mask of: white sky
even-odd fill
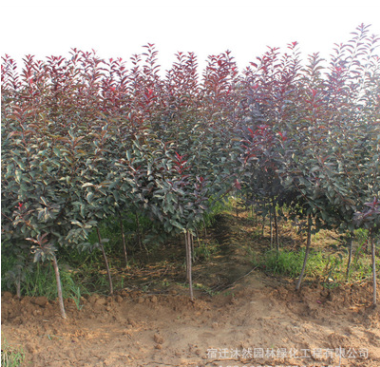
[[[86,51],[94,49],[101,58],[122,57],[131,66],[129,59],[132,54],[143,52],[143,44],[154,43],[159,53],[159,61],[163,68],[167,70],[175,59],[174,54],[178,51],[195,51],[199,63],[202,68],[208,55],[221,53],[229,49],[237,61],[240,69],[266,51],[266,45],[285,48],[287,43],[298,41],[304,55],[319,51],[323,57],[328,57],[334,44],[348,41],[350,34],[361,23],[372,24],[371,32],[380,35],[380,1],[360,0],[259,0],[244,1],[240,0],[185,0],[147,0],[143,1],[115,0],[64,0],[22,0],[2,0],[0,30],[1,38],[1,57],[6,53],[19,61],[27,54],[33,54],[40,58],[51,55],[62,55],[68,57],[70,49],[74,47]]]

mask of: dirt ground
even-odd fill
[[[209,280],[224,285],[223,290],[217,294],[210,295],[200,289],[196,290],[194,303],[190,302],[186,288],[173,284],[164,292],[141,292],[126,288],[112,297],[104,297],[97,294],[82,298],[82,309],[78,310],[73,300],[66,300],[67,320],[62,320],[59,313],[57,303],[42,297],[35,298],[25,297],[20,300],[8,292],[2,293],[2,335],[11,346],[23,346],[26,357],[25,366],[48,367],[201,366],[303,366],[380,367],[380,311],[371,307],[372,287],[370,283],[346,285],[329,292],[317,284],[306,284],[298,293],[294,289],[294,281],[269,276],[253,268],[235,246],[227,256],[214,260],[219,266],[214,269],[212,260],[208,265],[194,269],[195,281],[206,282],[204,270],[208,270]],[[219,241],[238,244],[241,239],[228,237],[227,228],[218,228]]]

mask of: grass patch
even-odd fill
[[[281,250],[278,252],[274,250],[267,251],[259,261],[256,260],[255,265],[258,266],[264,270],[275,274],[287,276],[296,278],[295,277],[299,276],[302,266],[305,254],[305,250],[303,248],[300,252],[296,252]],[[310,254],[309,257],[307,269],[308,273],[312,272],[317,269],[323,268],[323,262],[321,265],[321,258],[316,254]]]
[[[319,279],[323,286],[330,289],[346,281],[346,274],[347,256],[343,256],[339,253],[332,254],[324,251],[311,251],[308,257],[305,276],[314,279]],[[282,250],[278,252],[275,250],[266,251],[262,256],[250,252],[253,264],[266,272],[289,277],[296,278],[300,275],[305,255],[305,249],[301,249],[301,251],[297,252]],[[352,281],[360,281],[372,277],[371,259],[368,255],[354,258],[350,273]],[[376,260],[377,267],[380,268],[380,260]]]
[[[25,358],[25,355],[22,347],[14,347],[8,344],[5,338],[2,342],[1,355],[1,366],[4,367],[20,367],[23,362]]]
[[[55,273],[51,262],[44,263],[36,263],[26,275],[21,283],[21,295],[34,297],[43,296],[51,300],[57,299],[57,287]],[[73,271],[65,268],[65,266],[60,266],[60,272],[63,296],[65,298],[72,298],[79,308],[79,302],[81,295],[89,293],[87,289],[80,280],[79,275]],[[8,282],[3,281],[2,284],[2,290],[14,293],[15,289],[13,284]],[[9,262],[12,263],[11,259]]]

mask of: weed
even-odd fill
[[[115,288],[124,289],[124,279],[126,278],[122,277],[121,277],[119,282],[117,283],[117,287]]]
[[[83,305],[80,305],[81,294],[80,287],[75,287],[74,285],[71,289],[72,295],[71,294],[71,299],[73,299],[78,310],[81,310],[83,307]]]
[[[332,280],[329,282],[323,282],[322,285],[325,289],[330,290],[334,289],[340,286],[341,284],[341,282],[336,282]]]
[[[53,334],[48,334],[46,335],[48,339],[52,341],[53,340],[61,340],[62,338],[57,336]]]
[[[233,202],[231,198],[229,198],[224,200],[220,200],[212,201],[215,199],[211,198],[210,197],[209,202],[211,206],[210,210],[203,215],[203,220],[200,224],[198,228],[199,232],[200,231],[206,230],[204,229],[210,227],[215,223],[216,217],[216,216],[222,213],[228,212],[232,212],[233,208]]]
[[[212,297],[220,293],[221,292],[215,291],[211,288],[199,283],[196,283],[194,286],[194,288],[202,291],[206,293],[210,296]]]
[[[95,281],[95,289],[97,289],[103,291],[107,290],[108,288],[108,281],[107,274],[102,274],[98,273],[96,278]]]
[[[141,292],[147,292],[149,290],[149,286],[148,285],[144,285],[141,290],[143,291]]]
[[[161,286],[164,288],[168,288],[170,286],[170,282],[169,281],[165,279],[165,280],[162,281]]]
[[[235,297],[235,296],[234,292],[230,291],[225,291],[223,295],[227,297],[228,296],[230,296]]]
[[[355,230],[354,234],[359,243],[361,243],[361,244],[367,241],[369,233],[368,234],[368,229],[358,228],[360,229]]]
[[[4,367],[20,367],[23,362],[25,358],[24,352],[22,347],[15,347],[11,346],[7,343],[5,339],[4,339],[2,343],[1,356],[1,366]]]
[[[210,244],[203,242],[202,242],[197,246],[195,247],[194,252],[194,258],[197,259],[201,259],[210,260],[211,256],[218,252],[219,250],[219,245],[216,243],[210,243]]]

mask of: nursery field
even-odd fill
[[[194,266],[195,301],[190,302],[182,261],[164,261],[171,249],[152,254],[149,267],[133,266],[118,272],[128,272],[123,289],[116,289],[113,298],[95,293],[82,295],[78,308],[73,298],[64,299],[68,318],[62,321],[56,302],[45,297],[24,297],[20,300],[8,292],[2,293],[2,339],[10,346],[23,351],[25,358],[22,366],[55,366],[59,367],[94,366],[212,366],[275,365],[308,366],[339,365],[338,348],[343,348],[340,366],[355,367],[374,367],[380,365],[380,311],[372,308],[371,283],[363,275],[364,262],[353,269],[351,282],[336,282],[333,286],[322,282],[329,272],[328,255],[334,258],[336,242],[326,233],[312,240],[313,247],[324,250],[320,260],[310,263],[311,268],[300,291],[295,291],[295,277],[286,276],[286,271],[292,271],[292,263],[285,261],[282,276],[274,272],[268,259],[264,260],[270,246],[270,227],[266,227],[261,238],[261,225],[243,211],[234,213],[220,213],[211,228],[200,239],[201,243],[214,243],[207,257],[200,255]],[[296,230],[284,224],[280,237],[285,250],[300,245]],[[262,359],[256,353],[262,349],[266,353]],[[339,267],[331,277],[338,278]],[[304,352],[308,358],[302,358]]]
[[[270,47],[241,70],[230,51],[208,57],[206,68],[200,72],[196,54],[178,52],[171,68],[162,75],[155,44],[147,44],[127,61],[120,58],[102,59],[94,52],[71,49],[68,57],[52,55],[41,61],[27,54],[20,66],[9,54],[1,58],[1,217],[2,366],[189,366],[270,365],[311,366],[333,365],[370,367],[380,365],[378,290],[380,223],[380,58],[377,53],[380,37],[371,33],[370,26],[360,24],[347,42],[333,45],[329,60],[322,59],[317,52],[302,59],[298,42],[290,42],[284,49]]]

